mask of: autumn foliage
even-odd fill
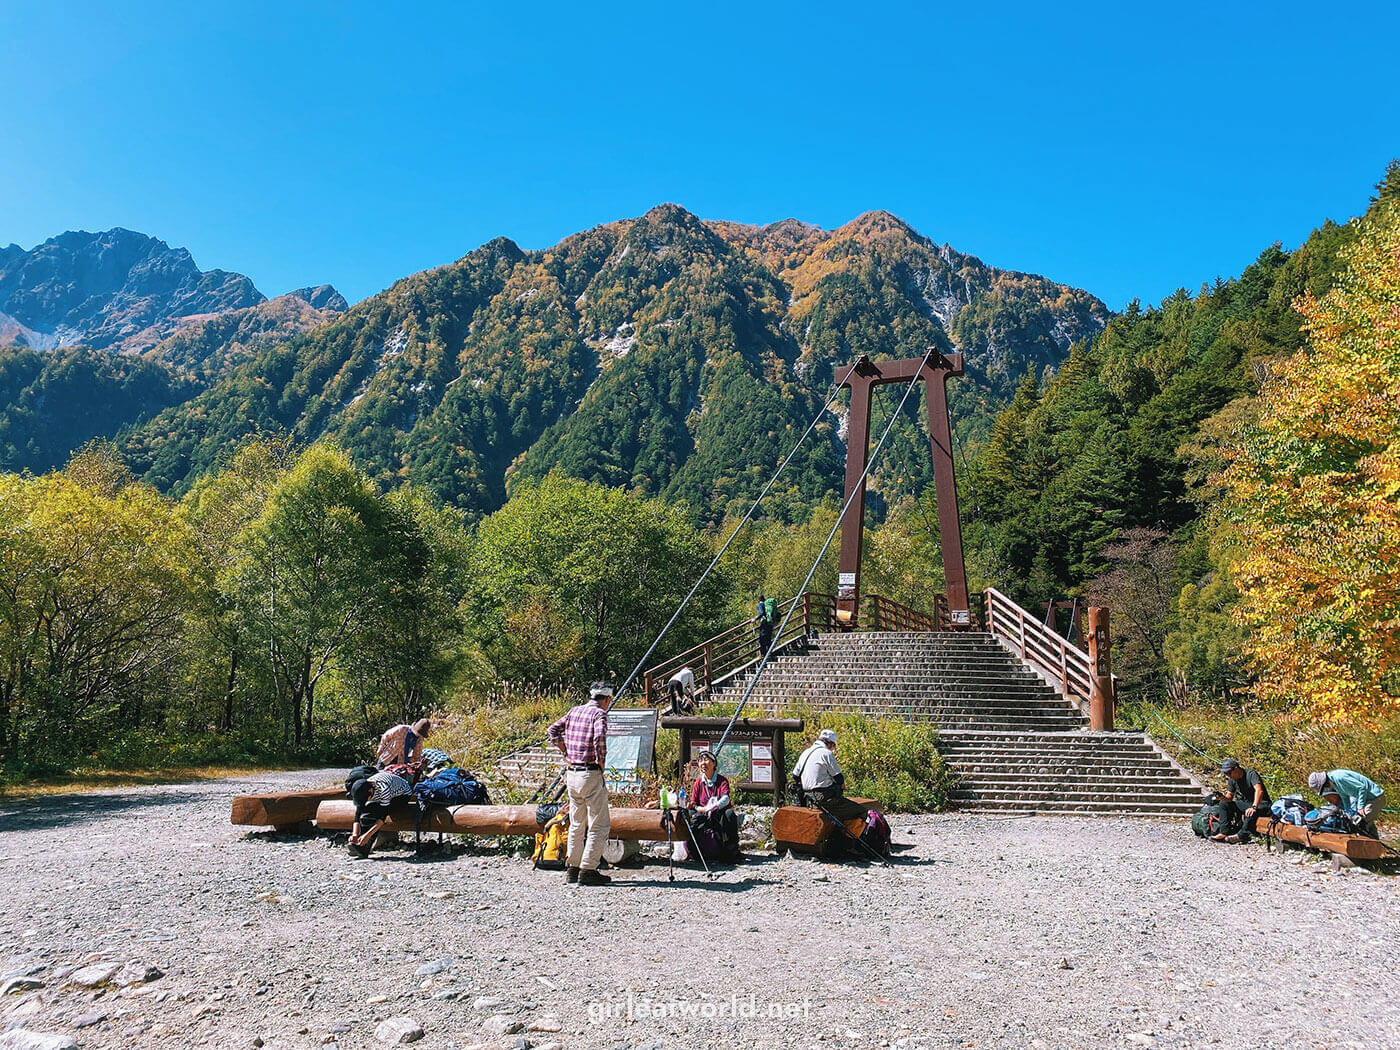
[[[1236,616],[1249,630],[1247,645],[1261,699],[1284,702],[1329,723],[1370,723],[1400,712],[1400,200],[1383,198],[1358,225],[1358,237],[1342,256],[1348,267],[1332,289],[1320,297],[1307,293],[1296,302],[1309,340],[1302,350],[1277,362],[1264,389],[1258,422],[1246,429],[1225,472],[1226,515],[1240,558],[1234,568],[1242,596]]]

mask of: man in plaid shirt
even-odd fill
[[[606,763],[607,712],[614,695],[613,686],[600,680],[591,686],[589,703],[576,706],[548,728],[548,740],[563,753],[567,764],[566,780],[569,802],[569,822],[567,864],[567,882],[585,885],[608,884],[612,879],[596,871],[610,831],[609,799],[603,771]]]

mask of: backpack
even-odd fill
[[[1274,818],[1284,823],[1300,826],[1306,826],[1306,816],[1311,807],[1301,795],[1291,794],[1282,797],[1271,804],[1271,812]]]
[[[1332,832],[1346,834],[1355,833],[1355,822],[1352,817],[1335,806],[1325,805],[1317,809],[1310,810],[1304,818],[1304,825],[1312,832]]]
[[[881,856],[889,856],[891,851],[891,829],[882,814],[873,809],[867,811],[865,828],[860,835],[861,842],[868,846]]]
[[[1229,835],[1238,832],[1242,826],[1242,820],[1239,813],[1231,802],[1222,798],[1216,792],[1207,797],[1203,806],[1193,817],[1191,821],[1192,830],[1198,837],[1212,838],[1218,835]]]
[[[762,605],[762,619],[765,624],[774,624],[778,621],[776,599],[772,598],[767,598]]]
[[[413,789],[420,804],[444,806],[467,805],[489,805],[490,799],[485,787],[468,772],[457,767],[449,767],[418,783]]]
[[[562,870],[567,866],[567,847],[568,819],[566,814],[558,814],[551,818],[542,831],[535,836],[535,849],[532,860],[535,869]]]

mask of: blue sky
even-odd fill
[[[450,261],[498,234],[531,249],[669,199],[704,217],[764,223],[792,216],[830,228],[877,207],[996,266],[1034,271],[1093,291],[1115,308],[1237,272],[1275,239],[1293,247],[1322,219],[1355,215],[1400,145],[1399,13],[1395,4],[819,4],[750,3],[738,4],[455,4],[261,3],[7,4],[0,8],[0,49],[6,68],[0,99],[0,241],[29,247],[65,229],[127,226],[190,248],[200,266],[246,272],[268,295],[327,281],[359,300],[413,271]]]

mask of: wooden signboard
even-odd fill
[[[801,719],[742,718],[735,723],[717,757],[718,771],[727,778],[733,789],[765,791],[773,794],[774,804],[780,806],[786,778],[785,733],[802,731],[804,723]],[[727,717],[667,716],[660,719],[662,728],[679,729],[681,737],[680,757],[687,766],[701,750],[716,748],[730,721]]]

